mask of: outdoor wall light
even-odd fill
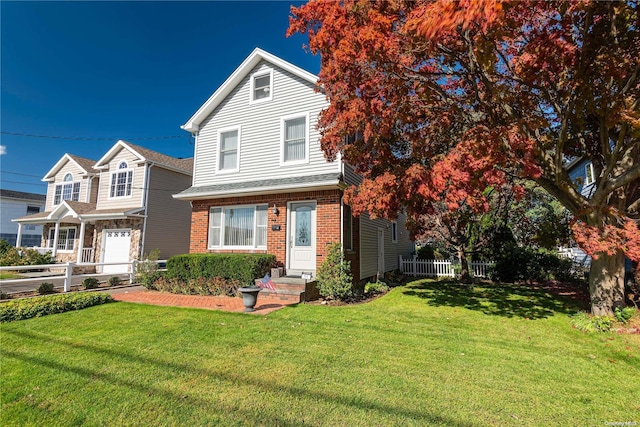
[[[278,214],[279,216],[279,211],[275,204],[275,202],[272,209],[272,213],[277,216]]]

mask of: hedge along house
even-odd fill
[[[320,135],[316,127],[318,115],[328,104],[324,94],[317,90],[316,76],[262,50],[256,48],[188,121],[181,127],[195,136],[195,157],[192,186],[174,197],[192,202],[190,253],[246,252],[274,254],[288,276],[314,275],[325,258],[329,243],[340,242],[351,265],[356,282],[398,268],[398,255],[408,255],[414,250],[405,226],[405,218],[401,214],[396,222],[370,219],[367,214],[354,218],[349,207],[343,203],[343,189],[360,181],[351,167],[340,160],[327,162],[320,147]]]
[[[190,186],[193,159],[178,159],[120,140],[97,161],[65,154],[42,179],[48,183],[45,212],[13,219],[21,229],[24,224],[42,224],[44,229],[40,251],[51,251],[57,262],[92,263],[126,263],[139,258],[155,249],[159,249],[161,258],[188,252],[191,209],[189,204],[173,199],[171,195]],[[127,265],[109,265],[97,269],[103,273],[121,273],[129,270]],[[18,232],[18,246],[21,232]]]

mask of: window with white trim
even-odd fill
[[[109,198],[130,197],[132,193],[133,177],[133,170],[130,170],[126,161],[123,161],[118,164],[118,170],[115,172],[112,171]]]
[[[282,163],[303,163],[308,162],[309,141],[308,134],[308,114],[292,116],[282,118],[282,154],[281,159]]]
[[[60,227],[58,234],[57,250],[62,251],[73,251],[75,242],[76,234],[76,227]],[[54,241],[55,235],[55,228],[49,228],[49,236],[48,247],[53,248]]]
[[[223,172],[235,172],[239,171],[239,160],[240,138],[241,136],[240,127],[233,128],[223,129],[218,132],[218,139],[219,143],[218,148],[218,171]]]
[[[398,241],[398,232],[397,223],[396,221],[392,221],[391,224],[391,235],[392,243],[397,243]]]
[[[594,173],[593,164],[590,162],[585,165],[585,186],[593,184],[595,181],[595,177]]]
[[[244,206],[221,207],[210,207],[208,248],[212,249],[243,249],[266,248],[267,244],[267,205],[242,205]]]
[[[353,219],[351,207],[349,205],[343,204],[343,246],[345,251],[349,251],[353,250]]]
[[[54,197],[54,205],[58,205],[64,200],[79,201],[80,186],[80,182],[73,182],[73,175],[70,173],[68,173],[64,176],[63,181],[64,183],[55,186]]]
[[[255,73],[251,78],[251,95],[250,103],[257,103],[272,100],[273,92],[273,70],[268,70]]]

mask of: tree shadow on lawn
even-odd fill
[[[487,283],[468,285],[453,281],[418,280],[407,284],[404,294],[425,299],[429,305],[436,306],[462,307],[489,315],[508,317],[518,317],[530,319],[542,319],[550,317],[557,313],[572,314],[585,308],[582,301],[574,300],[548,293],[542,288],[531,285]]]

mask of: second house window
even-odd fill
[[[215,207],[210,208],[209,231],[209,248],[266,248],[267,222],[267,205],[261,205],[257,206]]]
[[[117,172],[112,173],[111,177],[110,198],[125,197],[131,196],[132,192],[133,175],[133,171],[128,169],[128,163],[123,161],[119,163]]]
[[[303,163],[308,161],[308,134],[307,130],[308,116],[307,114],[299,116],[293,116],[282,118],[282,163]]]
[[[240,135],[240,127],[231,128],[220,130],[218,134],[219,138],[219,154],[218,171],[223,172],[234,172],[239,170],[239,157]]]

